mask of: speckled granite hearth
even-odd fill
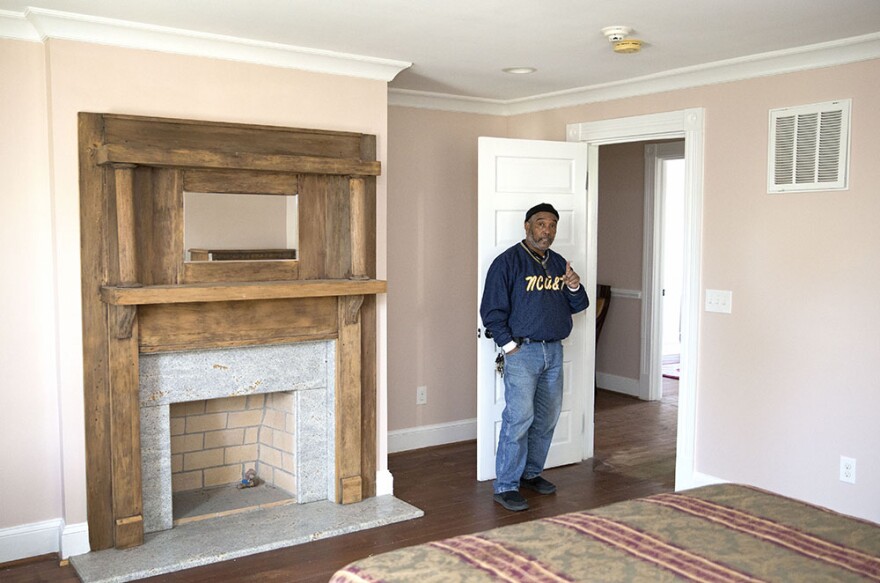
[[[355,504],[341,505],[326,501],[284,506],[180,525],[172,529],[146,535],[144,545],[124,550],[109,549],[71,557],[71,562],[84,583],[119,583],[199,566],[284,547],[291,546],[424,516],[422,511],[392,496],[379,496]]]

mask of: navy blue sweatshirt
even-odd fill
[[[480,311],[484,327],[490,332],[496,344],[501,347],[517,338],[529,338],[533,340],[562,340],[570,334],[573,325],[571,315],[586,309],[590,303],[583,285],[574,293],[566,286],[563,280],[567,262],[563,257],[547,249],[544,264],[521,243],[508,248],[494,260],[487,273]]]

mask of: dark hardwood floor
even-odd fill
[[[401,547],[572,511],[592,508],[618,501],[673,490],[677,415],[677,381],[664,378],[664,398],[657,402],[646,402],[602,390],[597,391],[595,457],[582,463],[548,470],[543,475],[558,485],[558,493],[548,496],[523,491],[530,504],[528,511],[516,513],[506,511],[493,501],[491,482],[476,482],[476,442],[465,442],[389,455],[389,468],[394,476],[394,495],[426,511],[424,518],[151,578],[143,581],[220,583],[226,581],[245,581],[326,582],[335,570],[356,559]],[[47,556],[0,566],[0,578],[4,583],[47,582],[75,582],[79,580],[71,566],[60,567],[56,557]]]

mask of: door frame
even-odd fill
[[[704,144],[704,125],[705,109],[691,108],[677,111],[592,122],[568,124],[566,130],[567,140],[586,142],[589,148],[588,163],[588,196],[595,198],[592,194],[598,182],[598,148],[602,145],[668,139],[684,138],[685,142],[685,223],[684,244],[686,260],[683,267],[681,376],[679,386],[679,407],[677,425],[675,488],[680,490],[702,485],[698,480],[695,466],[696,432],[696,409],[700,315]],[[591,431],[585,438],[585,451],[593,455],[593,436]],[[595,214],[588,218],[588,229],[595,233],[598,219]],[[596,264],[592,261],[587,267],[595,276]]]
[[[640,389],[642,398],[648,400],[659,400],[662,396],[662,383],[663,285],[664,262],[662,258],[664,249],[663,238],[666,231],[664,212],[666,202],[664,193],[661,197],[659,185],[662,175],[657,169],[660,161],[685,158],[684,145],[680,142],[658,144],[648,144],[645,149],[645,183],[643,249],[641,344],[641,369]]]

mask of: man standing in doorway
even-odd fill
[[[559,214],[551,204],[543,203],[530,208],[525,215],[525,239],[498,255],[488,270],[480,311],[484,327],[504,353],[503,372],[506,400],[496,457],[496,479],[494,483],[494,500],[510,511],[526,510],[529,505],[518,489],[524,487],[543,494],[556,492],[556,486],[541,476],[561,409],[563,386],[563,352],[561,341],[569,335],[573,327],[572,314],[585,310],[590,302],[578,275],[564,258],[549,249],[555,238]]]

